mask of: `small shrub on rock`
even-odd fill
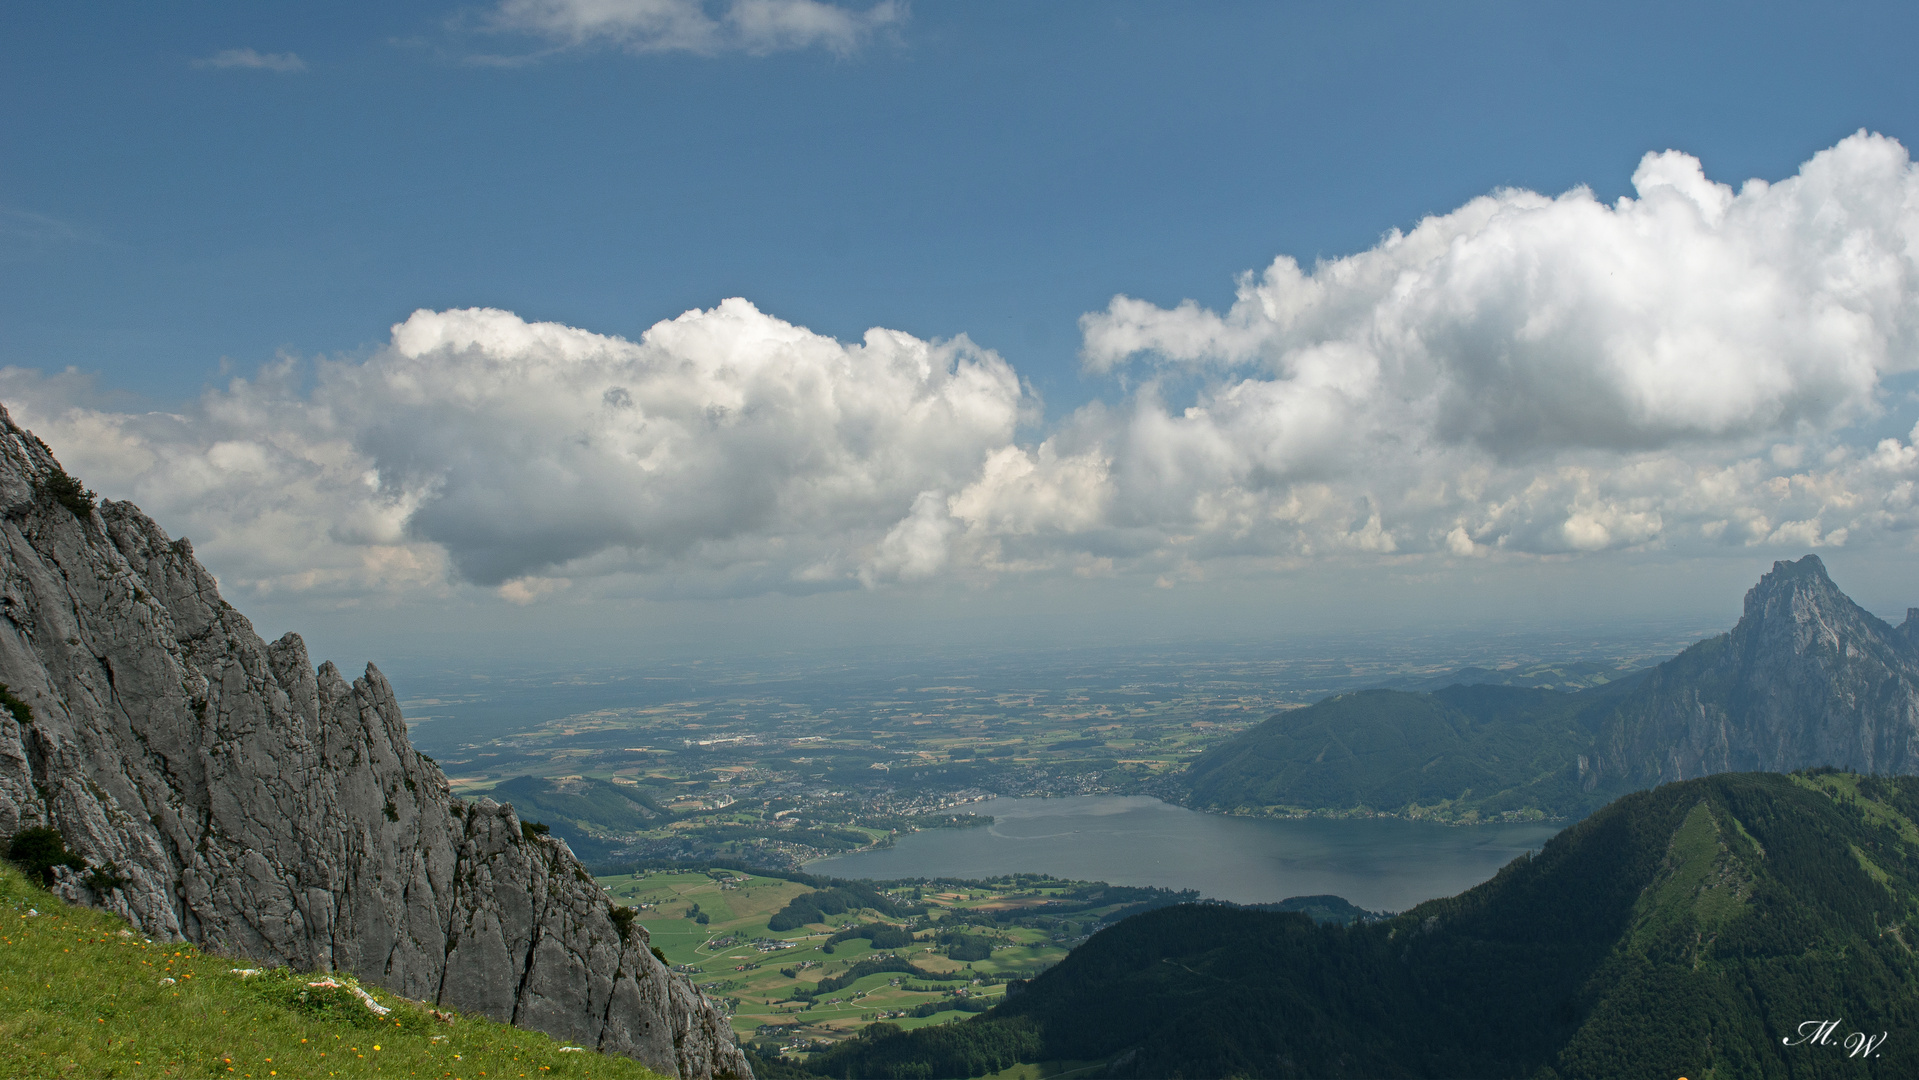
[[[76,479],[56,467],[40,485],[42,491],[77,517],[83,520],[90,516],[95,507],[95,493],[85,487]]]
[[[87,869],[86,861],[79,855],[68,850],[60,833],[52,828],[36,827],[21,831],[12,838],[7,848],[7,858],[20,867],[22,871],[45,887],[51,887],[53,880],[53,867],[66,866],[78,872]]]

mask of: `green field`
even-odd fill
[[[323,976],[276,969],[243,976],[233,970],[259,967],[186,945],[151,941],[135,933],[122,919],[94,910],[67,906],[0,860],[0,1073],[9,1076],[164,1077],[429,1077],[433,1078],[612,1077],[657,1080],[657,1075],[632,1060],[565,1048],[545,1035],[428,1007],[371,987],[364,989],[391,1014],[378,1017],[351,992],[352,978],[334,975],[341,988],[313,987]]]
[[[618,902],[639,908],[639,919],[669,963],[690,974],[708,995],[730,1006],[735,1033],[763,1055],[809,1051],[843,1039],[878,1019],[909,1029],[967,1018],[975,1013],[957,1007],[918,1017],[912,1011],[945,1002],[979,1005],[999,1001],[1008,979],[1027,978],[1063,959],[1074,939],[1143,890],[1127,891],[1119,902],[1103,905],[1083,900],[1088,884],[1046,879],[891,888],[886,895],[927,911],[907,918],[890,917],[873,908],[853,910],[784,931],[769,930],[769,920],[796,897],[814,892],[813,887],[781,878],[713,868],[707,871],[661,870],[598,879]],[[876,972],[808,1000],[794,996],[878,957],[901,957],[922,971],[958,977],[937,983],[905,972]],[[862,924],[905,927],[913,937],[904,947],[875,949],[867,939],[828,941],[838,930]],[[955,934],[991,950],[982,959],[954,959]],[[1073,912],[1064,919],[1018,917],[1021,910],[1045,911],[1048,904]]]

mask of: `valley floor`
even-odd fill
[[[763,1056],[804,1055],[837,1043],[880,1019],[907,1029],[966,1019],[1003,999],[1008,981],[1030,978],[1056,963],[1107,916],[1164,890],[1114,890],[1112,903],[1086,902],[1087,891],[1104,887],[1034,875],[991,882],[947,882],[888,890],[888,895],[930,910],[906,924],[916,932],[910,945],[878,950],[866,939],[828,940],[841,928],[862,923],[901,924],[870,910],[826,916],[825,921],[778,932],[767,924],[791,899],[814,890],[796,881],[715,868],[709,871],[651,871],[598,879],[618,902],[638,907],[640,921],[671,965],[692,975],[705,993],[728,1006],[736,1035]],[[900,972],[874,972],[813,1001],[794,996],[865,961],[888,956],[901,957],[920,970],[954,977],[937,983]],[[951,945],[940,945],[941,933],[962,935],[987,954],[977,959],[955,959]]]

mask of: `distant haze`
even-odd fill
[[[1048,653],[1082,649],[1106,666],[1131,651],[1228,652],[1290,658],[1345,650],[1358,660],[1409,651],[1429,665],[1465,666],[1503,655],[1557,659],[1600,658],[1645,647],[1669,650],[1733,626],[1744,594],[1772,562],[1762,558],[1689,561],[1608,556],[1585,561],[1473,575],[1345,568],[1309,579],[1208,582],[1173,591],[1110,582],[1057,582],[1026,590],[911,589],[708,601],[540,605],[493,616],[479,600],[388,608],[316,609],[264,602],[246,608],[269,636],[293,628],[306,636],[315,655],[354,664],[371,658],[404,684],[407,673],[519,674],[591,669],[636,672],[708,659],[728,666],[836,669],[847,662],[910,667],[918,656],[953,663],[968,654]],[[1919,581],[1907,561],[1841,552],[1824,556],[1837,582],[1895,624],[1919,597]]]

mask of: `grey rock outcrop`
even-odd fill
[[[539,1030],[574,1044],[634,1057],[662,1074],[695,1080],[752,1074],[720,1010],[651,954],[645,929],[616,911],[563,842],[523,830],[511,807],[453,798],[439,768],[412,749],[392,687],[374,666],[350,683],[330,662],[315,670],[298,635],[266,644],[220,594],[185,539],[174,541],[130,503],[102,502],[95,509],[40,442],[0,410],[0,682],[31,711],[0,709],[0,836],[34,824],[56,827],[71,847],[121,883],[63,872],[58,888],[70,898],[120,913],[153,937],[188,940],[252,959],[310,970],[343,970],[404,995]]]
[[[1587,790],[1628,789],[1729,771],[1786,771],[1821,766],[1884,774],[1919,774],[1919,659],[1917,610],[1897,630],[1864,610],[1837,588],[1816,555],[1778,563],[1746,595],[1743,616],[1730,633],[1703,641],[1655,669],[1602,724],[1584,784]]]

